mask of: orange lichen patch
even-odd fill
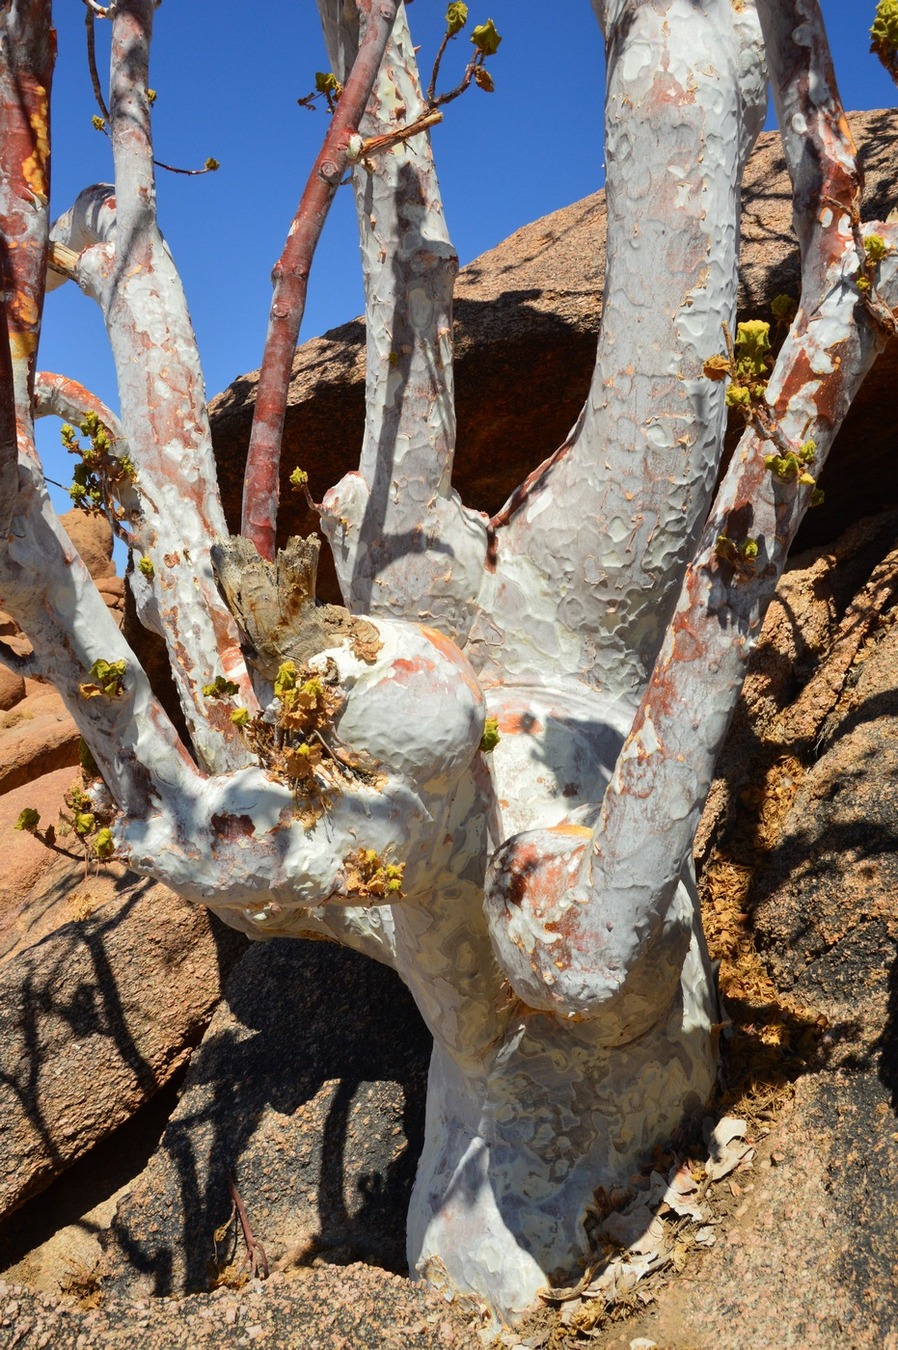
[[[805,769],[800,760],[790,755],[782,755],[767,767],[757,781],[744,790],[741,795],[741,803],[747,810],[754,826],[754,847],[765,851],[771,849],[780,838],[783,825],[794,800],[797,790],[805,775]]]
[[[21,290],[13,298],[10,305],[10,315],[14,325],[25,329],[37,326],[40,316],[40,310],[32,294]]]
[[[48,107],[47,90],[38,84],[35,89],[38,105],[29,120],[33,138],[33,152],[23,161],[22,168],[23,175],[33,193],[43,201],[47,200],[49,193],[47,166],[49,161],[50,148],[47,112]]]
[[[460,679],[473,691],[480,695],[480,687],[465,657],[456,644],[445,634],[421,624],[421,630],[429,641],[439,652],[456,666]]]
[[[410,658],[400,657],[390,663],[389,669],[392,676],[402,681],[424,672],[433,670],[433,663],[421,657],[414,657]]]
[[[577,824],[563,822],[549,828],[550,833],[558,835],[566,835],[582,839],[591,837],[592,832],[588,827]]]
[[[544,729],[543,724],[529,712],[522,713],[510,711],[504,713],[500,712],[497,720],[500,732],[504,735],[524,734],[529,735],[540,735]]]
[[[12,330],[10,334],[10,349],[13,360],[27,360],[35,351],[37,344],[37,335],[31,331],[18,331]]]
[[[719,961],[719,985],[726,1011],[732,1019],[732,1034],[725,1059],[723,1102],[749,1117],[784,1100],[792,1080],[814,1057],[827,1019],[778,990],[754,945],[750,911],[750,898],[753,869],[716,854],[702,874],[702,919],[711,959]]]
[[[840,109],[837,121],[837,126],[840,136],[846,144],[846,147],[852,155],[857,156],[857,148],[848,123],[845,113]]]

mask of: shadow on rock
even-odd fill
[[[120,1207],[107,1244],[117,1285],[165,1295],[204,1289],[222,1277],[233,1259],[239,1268],[245,1249],[234,1223],[228,1177],[233,1175],[254,1234],[272,1264],[304,1263],[317,1254],[334,1261],[363,1260],[400,1272],[405,1270],[405,1220],[423,1135],[424,1101],[431,1040],[408,993],[392,971],[356,954],[327,944],[293,939],[252,947],[233,974],[227,993],[190,1068],[182,1098],[149,1165]]]

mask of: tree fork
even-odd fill
[[[284,248],[273,273],[274,291],[258,384],[245,474],[241,533],[255,544],[262,558],[274,561],[279,487],[280,455],[287,396],[296,344],[303,315],[312,260],[334,196],[349,162],[350,143],[370,97],[397,12],[399,0],[364,0],[361,12],[367,11],[367,25],[353,68],[344,85],[329,128],[306,185]]]

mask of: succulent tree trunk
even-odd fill
[[[12,0],[1,13],[3,312],[10,341],[0,344],[0,465],[4,518],[0,598],[32,642],[27,658],[4,647],[2,659],[58,685],[100,770],[91,794],[106,849],[255,936],[327,935],[393,966],[411,990],[434,1037],[425,1143],[409,1217],[410,1267],[511,1317],[529,1306],[545,1283],[574,1280],[589,1256],[588,1218],[597,1189],[625,1185],[637,1164],[712,1092],[716,1003],[691,877],[690,844],[753,643],[820,467],[855,391],[893,326],[895,226],[859,226],[860,178],[835,87],[817,0],[593,1],[607,41],[607,282],[596,369],[583,413],[564,445],[530,475],[493,521],[464,507],[453,489],[452,286],[456,270],[426,130],[398,135],[428,116],[403,7],[392,0],[318,0],[341,98],[279,265],[245,493],[243,539],[226,539],[195,343],[179,281],[156,221],[147,73],[154,0],[119,0],[114,8],[110,113],[116,187],[93,187],[48,228],[49,0]],[[322,218],[346,163],[353,167],[366,293],[367,411],[360,466],[328,493],[321,510],[347,608],[314,606],[315,543],[297,543],[273,557],[279,449],[291,353]],[[57,413],[82,428],[84,492],[106,510],[134,553],[133,585],[142,619],[165,636],[192,743],[182,745],[51,509],[33,442],[33,417]],[[803,260],[801,304],[774,365],[759,329],[742,333],[729,356],[722,327],[734,328],[741,172],[764,117],[768,66],[784,134]],[[53,278],[69,275],[101,306],[116,359],[122,403],[118,418],[76,383],[35,370],[48,249]],[[717,488],[727,401],[743,408],[747,430]]]

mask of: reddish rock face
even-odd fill
[[[49,685],[0,670],[0,827],[4,864],[0,885],[0,1185],[0,1217],[13,1210],[121,1124],[176,1073],[199,1036],[219,996],[222,980],[244,942],[158,884],[136,878],[117,865],[85,867],[83,846],[61,817],[66,790],[79,783],[79,734],[60,697]],[[122,614],[123,582],[114,572],[111,529],[104,519],[73,510],[62,521],[113,613]],[[0,613],[0,635],[21,651],[29,646],[10,618]],[[41,837],[14,828],[24,807],[39,811]]]
[[[456,394],[458,434],[454,481],[466,505],[494,514],[524,476],[559,446],[581,410],[593,368],[604,278],[605,203],[602,191],[527,226],[461,270],[455,293]],[[364,420],[364,324],[357,320],[301,346],[295,358],[286,422],[281,483],[280,546],[291,534],[312,532],[317,523],[287,479],[297,464],[308,471],[312,496],[317,500],[348,470],[357,466]],[[898,499],[897,430],[880,412],[898,373],[898,344],[892,343],[873,369],[838,438],[821,481],[828,500],[808,516],[799,537],[798,548],[833,539],[850,523]],[[744,180],[739,318],[771,318],[770,303],[779,293],[799,294],[799,259],[791,224],[791,194],[777,132],[761,136]],[[210,405],[225,509],[232,531],[238,531],[243,472],[258,372],[240,377]],[[890,210],[898,159],[898,114],[890,110],[851,114],[849,119],[866,175],[864,218],[884,218]],[[338,599],[326,548],[319,576],[319,595]]]

